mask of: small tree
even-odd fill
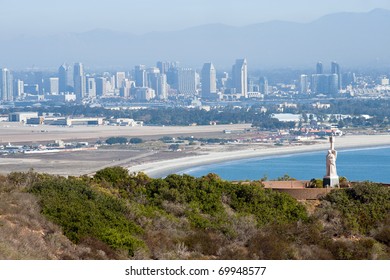
[[[138,144],[143,143],[143,140],[140,138],[132,138],[128,141],[132,144]]]
[[[323,180],[314,178],[310,180],[310,182],[309,187],[312,188],[323,188]]]
[[[179,148],[179,144],[171,144],[169,147],[170,150],[177,151]]]
[[[127,142],[127,138],[125,137],[111,137],[109,138],[105,141],[105,142],[110,145],[117,144],[126,144]]]
[[[291,177],[287,174],[286,174],[282,176],[277,178],[277,181],[296,181],[296,179],[292,177]]]

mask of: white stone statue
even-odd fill
[[[326,187],[334,187],[338,185],[339,185],[339,178],[337,174],[336,163],[337,156],[337,152],[334,148],[334,144],[335,140],[333,136],[332,135],[329,139],[330,143],[330,148],[326,156],[326,174],[323,181],[323,186]]]
[[[325,176],[331,177],[335,177],[337,176],[336,163],[337,155],[337,151],[335,150],[328,150],[328,153],[326,157],[326,174]]]

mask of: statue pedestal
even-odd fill
[[[324,189],[326,187],[335,187],[339,185],[339,178],[338,176],[334,176],[330,177],[331,176],[327,176],[323,178],[323,185]]]

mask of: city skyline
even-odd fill
[[[222,71],[215,67],[212,62],[205,62],[201,70],[181,66],[180,62],[156,61],[155,66],[145,65],[135,65],[132,71],[116,71],[92,72],[84,70],[84,64],[80,62],[74,63],[73,67],[65,63],[58,67],[57,73],[41,71],[15,71],[5,68],[1,69],[0,82],[0,100],[5,102],[12,101],[31,101],[88,102],[114,97],[124,101],[155,102],[169,102],[180,103],[180,101],[200,99],[209,101],[222,100],[226,101],[256,99],[261,100],[270,95],[291,94],[303,97],[325,96],[330,97],[351,97],[361,90],[364,94],[374,88],[377,93],[387,93],[389,72],[383,72],[377,75],[374,79],[370,76],[359,75],[359,82],[355,72],[345,71],[338,62],[333,61],[326,68],[321,60],[312,65],[312,69],[308,71],[295,70],[288,74],[284,72],[283,76],[284,82],[275,78],[271,71],[271,84],[263,73],[255,71],[248,72],[248,63],[246,58],[237,58],[229,71]]]

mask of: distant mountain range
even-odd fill
[[[57,67],[65,61],[69,63],[80,61],[87,66],[106,68],[122,67],[129,69],[136,64],[154,65],[159,60],[180,61],[182,65],[200,68],[204,62],[212,61],[218,69],[230,69],[236,58],[247,58],[249,68],[300,67],[308,67],[320,60],[326,64],[333,59],[346,66],[381,66],[390,65],[390,10],[377,9],[366,13],[340,13],[328,15],[309,23],[301,23],[274,21],[240,27],[236,27],[220,24],[210,24],[172,32],[155,32],[141,35],[98,29],[83,33],[69,33],[43,37],[21,37],[10,40],[0,39],[0,67],[23,68],[35,65],[42,67]]]

